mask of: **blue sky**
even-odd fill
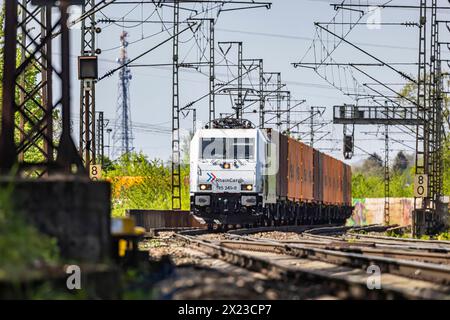
[[[307,103],[298,110],[308,111],[311,106],[327,107],[322,122],[331,121],[332,106],[353,101],[330,85],[311,70],[300,68],[295,69],[291,64],[300,60],[310,47],[317,30],[313,22],[329,22],[337,12],[329,5],[335,1],[315,0],[273,0],[272,10],[261,9],[226,12],[221,13],[216,25],[216,41],[242,41],[244,45],[244,58],[263,58],[265,71],[281,72],[283,80],[295,99],[306,99]],[[171,126],[171,67],[143,67],[132,69],[133,77],[130,88],[132,122],[150,124],[153,129],[147,131],[135,130],[134,148],[138,151],[142,151],[151,158],[169,159],[170,151],[170,134],[166,133]],[[375,29],[366,27],[367,15],[347,37],[381,60],[388,62],[417,62],[418,27],[384,26]],[[129,34],[128,54],[131,59],[170,36],[168,32],[164,31],[161,24],[151,23],[142,24],[132,22],[124,24]],[[170,21],[172,17],[172,9],[165,8],[156,12],[152,4],[141,5],[127,4],[123,5],[112,5],[96,15],[96,19],[109,18],[116,19],[157,21],[161,18]],[[116,60],[119,54],[119,36],[122,29],[121,24],[99,23],[102,31],[97,37],[97,46],[103,51],[99,58],[99,70],[100,76],[117,66]],[[105,118],[111,119],[111,126],[115,118],[118,90],[118,73],[97,83],[97,111],[105,111]],[[182,106],[209,92],[207,76],[182,68],[180,79],[180,93]],[[374,134],[385,129],[373,127],[357,127],[356,136],[356,154],[353,163],[367,156],[366,152],[383,152],[384,142]],[[75,27],[72,33],[72,108],[74,123],[74,138],[78,136],[79,83],[76,76],[76,59],[80,51],[80,31]],[[330,132],[326,138],[316,145],[338,158],[342,158],[342,125],[329,125],[319,131]],[[383,9],[379,15],[369,14],[369,20],[381,18],[381,22],[418,22],[418,10]],[[332,55],[337,62],[376,62],[356,49],[342,43]],[[170,42],[135,62],[143,64],[171,63],[172,47]],[[192,33],[188,31],[180,36],[180,55],[185,62],[195,60],[197,53]],[[396,73],[384,68],[369,67],[370,74],[383,82],[396,84],[392,88],[400,88],[397,84],[404,81]],[[403,143],[392,143],[392,152],[402,149],[412,153],[414,137],[404,134],[393,133],[392,137]],[[196,104],[199,121],[205,121],[208,115],[207,100]],[[230,112],[230,100],[219,98],[217,104],[218,112]],[[216,68],[221,81],[226,80],[233,71],[222,68]],[[416,66],[400,66],[405,73],[417,76]],[[191,114],[180,124],[187,130],[191,129]],[[389,4],[412,4],[409,0],[394,0]],[[357,78],[363,83],[372,82],[356,71]],[[293,120],[300,120],[306,114],[296,114]],[[305,56],[304,61],[313,61],[314,55]],[[348,21],[355,21],[358,14],[354,14]],[[300,126],[301,131],[309,130],[307,126]],[[385,3],[390,2],[380,0],[369,3]],[[356,1],[352,3],[368,3],[364,0]],[[333,38],[329,36],[328,40],[331,44]],[[396,128],[391,129],[395,132],[401,132]],[[216,61],[221,58],[217,52]],[[182,19],[188,14],[183,12]],[[170,28],[169,22],[165,27]]]

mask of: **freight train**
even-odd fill
[[[191,141],[190,152],[190,190],[191,212],[198,221],[210,225],[257,225],[306,224],[342,224],[352,214],[351,191],[351,167],[293,138],[271,129],[257,129],[250,122],[241,120],[216,120],[208,127],[198,130]]]

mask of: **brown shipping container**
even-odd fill
[[[345,202],[344,188],[345,174],[345,163],[341,162],[339,167],[341,168],[339,180],[339,185],[340,193],[339,191],[340,197],[339,201],[342,206]]]
[[[341,203],[342,205],[342,181],[341,183],[342,175],[342,162],[338,161],[339,160],[334,160],[334,161],[336,164],[336,192],[336,203],[340,205]]]
[[[292,201],[319,202],[330,205],[351,205],[351,167],[340,161],[320,152],[301,142],[283,135],[279,134],[278,152],[279,160],[279,169],[277,175],[277,194],[280,200],[288,199]]]
[[[324,202],[328,204],[335,205],[339,204],[339,189],[338,185],[339,177],[339,173],[340,161],[337,160],[327,155],[324,155],[325,159],[324,163],[325,185],[325,191]]]
[[[323,164],[322,168],[324,196],[323,197],[323,202],[327,204],[339,205],[350,204],[351,202],[351,167],[342,162],[327,155],[323,155]]]
[[[347,199],[347,205],[350,206],[352,205],[352,175],[351,166],[347,166],[347,188],[348,192]]]
[[[282,134],[278,134],[279,137],[278,148],[279,166],[277,176],[277,183],[276,192],[278,197],[282,199],[287,198],[287,194],[288,188],[287,184],[288,182],[288,138]]]
[[[349,169],[347,165],[345,164],[343,164],[343,179],[342,183],[343,187],[343,205],[346,205],[348,200],[348,196],[349,192],[347,183],[348,175],[348,171]]]
[[[344,171],[345,165],[343,162],[339,162],[340,174],[339,179],[338,183],[339,182],[338,186],[339,188],[339,202],[342,206],[343,205],[345,200],[344,193],[343,182],[344,184]]]
[[[308,202],[313,200],[313,185],[312,181],[313,175],[313,149],[301,142],[289,137],[288,142],[288,199],[295,201],[303,201]]]
[[[333,185],[333,203],[335,204],[339,204],[339,195],[340,193],[338,184],[339,180],[340,171],[339,169],[341,166],[340,162],[333,158],[332,157],[333,167],[333,172],[334,176]]]
[[[292,193],[293,191],[295,201],[299,201],[302,200],[301,172],[302,164],[302,143],[298,141],[294,140],[292,140],[296,142],[293,144],[295,147],[295,153],[294,151],[295,158],[295,162],[294,166],[295,170],[294,175],[294,190],[290,190],[289,192]]]
[[[304,178],[302,181],[302,198],[307,201],[312,201],[314,198],[313,180],[314,160],[314,149],[309,146],[305,144],[301,144],[303,145],[302,153],[303,157],[302,166],[303,166]]]
[[[333,187],[332,191],[333,195],[333,204],[340,205],[342,204],[342,190],[341,186],[342,168],[342,162],[336,159],[332,158],[331,157],[333,165]]]
[[[326,160],[327,162],[326,156],[323,152],[321,155],[322,161],[322,170],[318,173],[321,174],[322,174],[322,200],[325,204],[326,200],[326,195],[327,181],[327,177]]]
[[[329,193],[330,191],[330,202],[331,204],[335,204],[336,202],[336,194],[337,196],[336,187],[336,178],[337,174],[335,158],[329,157],[330,167],[330,180],[331,178],[330,188]]]
[[[330,204],[334,204],[336,202],[335,198],[336,194],[335,189],[335,182],[336,172],[334,159],[332,157],[328,157],[329,161],[329,175],[330,179],[329,188],[329,202]]]
[[[288,196],[289,200],[294,201],[299,201],[301,198],[301,177],[300,173],[301,165],[301,150],[302,146],[300,142],[291,138],[288,138],[288,155],[289,153],[288,159],[289,164],[288,187]]]
[[[333,162],[331,157],[327,155],[327,173],[328,177],[327,192],[327,201],[330,205],[331,204],[334,202],[333,195],[333,177],[334,171],[333,166]]]
[[[329,203],[334,204],[336,203],[336,163],[332,157],[328,157],[329,165],[328,173],[330,177],[330,186],[328,190],[329,194]]]
[[[334,203],[333,192],[333,183],[334,173],[333,162],[331,157],[327,155],[327,172],[328,176],[327,195],[327,202],[330,204]]]
[[[343,201],[342,186],[342,173],[343,163],[340,161],[336,160],[337,173],[336,182],[337,198],[337,202],[340,206],[341,205]]]
[[[297,168],[299,161],[298,157],[299,153],[298,151],[300,147],[297,141],[293,140],[292,138],[288,138],[288,172],[287,187],[288,185],[287,195],[289,200],[294,201],[298,200],[298,191],[297,191],[299,184],[299,179],[297,179]]]
[[[328,193],[329,183],[328,171],[329,165],[328,157],[326,154],[322,154],[322,160],[323,158],[322,165],[322,170],[323,190],[323,202],[325,203],[329,203],[329,191]]]
[[[314,148],[313,155],[313,189],[313,197],[315,202],[322,202],[323,200],[323,158],[322,153],[315,149]]]

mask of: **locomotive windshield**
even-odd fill
[[[201,141],[201,152],[200,159],[223,160],[227,159],[242,160],[250,160],[254,159],[254,152],[255,138],[203,138]]]

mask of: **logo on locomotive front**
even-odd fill
[[[213,173],[207,173],[208,177],[207,183],[208,181],[208,183],[216,181],[217,179],[216,175]]]
[[[237,179],[233,178],[228,178],[226,179],[216,179],[217,182],[226,183],[235,183],[242,184],[244,181],[245,180],[241,178]]]

